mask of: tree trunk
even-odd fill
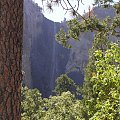
[[[0,120],[20,120],[21,118],[20,108],[21,106],[21,85],[22,77],[21,68],[22,48],[22,39],[23,33],[22,35],[23,27],[23,0],[0,0]]]

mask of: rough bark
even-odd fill
[[[23,21],[23,0],[0,0],[0,120],[18,120],[22,119],[20,117],[21,115],[20,110],[21,104],[20,106],[21,98],[21,83],[22,79],[21,68],[22,48],[22,41]]]

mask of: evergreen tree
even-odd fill
[[[73,80],[69,78],[66,74],[61,74],[63,75],[59,75],[61,76],[57,78],[56,81],[56,85],[54,91],[56,94],[57,95],[61,95],[62,92],[66,92],[69,91],[73,94],[75,94],[76,90],[76,85]]]

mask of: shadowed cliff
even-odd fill
[[[24,38],[23,47],[23,79],[24,79],[23,83],[27,85],[28,87],[33,88],[37,88],[42,92],[43,96],[43,97],[47,97],[52,93],[52,89],[54,88],[55,79],[61,74],[65,73],[66,65],[68,61],[69,55],[69,50],[68,50],[64,48],[55,41],[55,35],[60,28],[62,24],[51,21],[43,16],[41,8],[36,4],[30,0],[25,0],[24,3],[24,33],[23,40]]]

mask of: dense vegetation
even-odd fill
[[[47,99],[48,98],[42,98],[41,95],[38,90],[35,89],[31,90],[26,87],[25,86],[22,90],[22,119],[29,120],[34,120],[38,119],[49,120],[53,119],[54,120],[63,120],[61,119],[70,120],[79,120],[86,119],[97,120],[95,119],[102,120],[119,120],[120,118],[120,47],[117,45],[119,44],[111,43],[108,48],[104,53],[100,50],[96,50],[93,55],[95,59],[94,63],[96,67],[94,72],[88,82],[87,78],[83,85],[83,99],[81,100],[76,99],[76,98],[73,92],[70,88],[74,86],[74,82],[66,75],[61,75],[57,80],[55,89],[57,96],[51,96]],[[65,83],[63,84],[60,83]]]
[[[113,6],[116,8],[116,16],[113,18],[108,17],[101,21],[94,16],[93,16],[83,19],[83,21],[79,21],[79,14],[74,11],[76,16],[75,19],[68,21],[68,30],[67,34],[62,28],[56,36],[57,40],[61,44],[65,47],[70,48],[71,46],[68,41],[71,38],[78,40],[81,32],[91,31],[95,33],[95,35],[92,48],[90,50],[89,57],[89,61],[87,66],[84,71],[85,76],[83,86],[76,85],[73,80],[72,80],[66,75],[62,75],[56,79],[56,86],[54,91],[56,95],[52,96],[48,98],[42,98],[38,90],[35,89],[31,90],[26,87],[23,87],[22,92],[22,120],[120,120],[120,46],[119,42],[120,32],[120,13],[119,15],[120,7],[120,3]],[[100,4],[104,7],[108,6],[107,2],[100,3],[98,0],[94,4]],[[115,43],[111,42],[111,36],[116,37],[118,41]],[[81,100],[75,96],[79,94],[83,95]]]
[[[82,93],[83,99],[81,100],[77,99],[74,94],[73,94],[69,91],[66,92],[66,84],[63,84],[62,91],[62,93],[55,96],[51,96],[48,98],[42,98],[41,95],[38,90],[35,89],[31,90],[26,87],[23,87],[22,92],[22,119],[25,120],[77,120],[89,120],[87,119],[94,120],[120,120],[120,47],[117,45],[119,44],[111,43],[110,48],[103,52],[100,50],[96,50],[94,53],[95,59],[96,57],[95,63],[96,67],[95,69],[96,71],[92,76],[89,81],[89,82],[85,81],[83,85],[83,95]],[[61,92],[61,86],[58,90],[58,86],[56,90]],[[56,85],[59,86],[60,82]]]

